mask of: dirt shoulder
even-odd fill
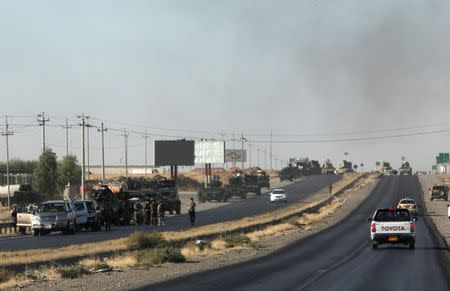
[[[330,203],[324,206],[316,213],[302,215],[291,221],[278,224],[247,234],[252,240],[251,246],[228,249],[217,244],[211,248],[203,251],[187,247],[183,249],[183,253],[188,259],[187,263],[173,264],[164,264],[157,268],[135,268],[121,272],[101,273],[70,280],[48,281],[33,284],[20,288],[24,290],[34,290],[38,289],[55,290],[124,290],[141,287],[160,282],[226,266],[239,263],[270,254],[275,251],[294,242],[321,231],[339,222],[346,217],[368,197],[378,182],[377,177],[371,176],[369,178],[360,180],[350,189],[346,191],[341,195],[332,199]],[[324,195],[324,191],[319,191],[316,195]]]
[[[436,227],[436,228],[447,244],[450,245],[450,219],[448,218],[448,214],[447,205],[450,205],[449,201],[438,200],[430,201],[428,195],[429,189],[432,185],[437,184],[442,184],[444,179],[444,181],[448,181],[447,177],[443,178],[443,176],[431,175],[423,175],[418,177],[424,194],[425,208],[427,212],[429,217]]]

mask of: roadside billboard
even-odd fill
[[[231,149],[229,150],[225,150],[225,162],[245,162],[247,161],[246,156],[247,158],[246,151],[246,150],[235,149]]]
[[[194,161],[195,145],[194,141],[184,140],[160,140],[155,142],[154,150],[155,154],[155,166],[190,166],[194,165]]]
[[[220,164],[225,162],[225,143],[222,141],[195,141],[195,163],[197,164],[216,163]]]

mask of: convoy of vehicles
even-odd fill
[[[372,218],[369,218],[370,226],[370,236],[372,249],[377,249],[379,245],[386,244],[400,244],[409,245],[410,250],[415,248],[415,224],[416,218],[412,217],[408,209],[401,209],[395,208],[393,209],[387,208],[376,210]]]
[[[448,201],[448,193],[449,189],[448,186],[444,185],[434,185],[430,188],[429,189],[429,195],[430,201],[432,201],[436,199],[442,199],[446,201]]]

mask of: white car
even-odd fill
[[[273,189],[269,194],[271,203],[279,201],[286,202],[287,202],[287,192],[283,189]]]

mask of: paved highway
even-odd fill
[[[433,234],[427,227],[420,212],[416,227],[416,250],[409,250],[407,246],[399,245],[395,246],[383,245],[377,250],[369,249],[369,224],[366,219],[371,216],[376,208],[393,207],[400,198],[408,196],[420,201],[420,186],[416,176],[385,176],[379,183],[367,200],[346,219],[324,231],[298,242],[271,255],[233,266],[223,268],[152,286],[147,286],[141,290],[221,290],[364,290],[450,290],[450,285],[443,269],[449,267],[441,254],[449,251],[436,245],[433,239]]]
[[[326,186],[339,180],[339,176],[332,175],[328,176],[313,176],[284,187],[288,192],[288,203],[271,204],[268,199],[267,195],[256,196],[251,198],[217,208],[208,209],[197,213],[197,225],[205,225],[219,222],[263,213],[284,207],[290,204],[307,198],[317,191]],[[0,251],[13,251],[38,248],[52,248],[65,246],[73,244],[102,241],[126,236],[137,230],[147,231],[166,230],[176,230],[190,227],[188,215],[184,214],[179,216],[173,216],[166,218],[166,227],[139,226],[117,227],[113,227],[113,231],[107,232],[103,231],[97,232],[81,232],[74,235],[64,235],[57,233],[51,235],[36,237],[30,236],[0,239]]]

